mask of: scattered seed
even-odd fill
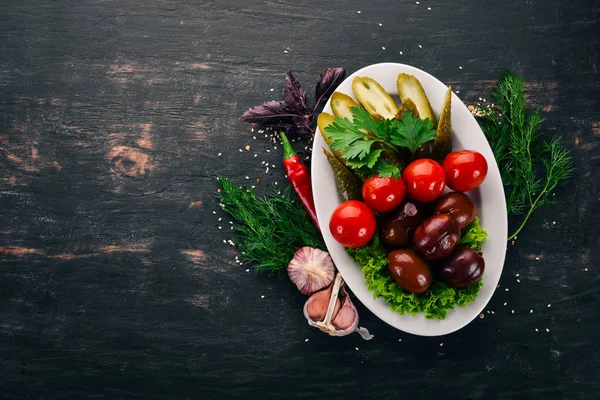
[[[386,50],[387,49],[383,46],[382,45],[382,50]]]
[[[555,225],[556,225],[556,221],[552,221],[552,224]]]
[[[418,47],[420,48],[424,47],[423,46],[419,44]]]
[[[248,151],[250,151],[251,147],[252,146],[248,145],[246,147],[245,145],[245,150]]]
[[[264,299],[266,297],[263,295],[262,294],[261,299]]]
[[[218,153],[219,158],[222,154],[223,153]]]
[[[458,68],[462,70],[464,68],[462,66],[458,66],[460,67]]]
[[[221,217],[217,220],[220,221],[222,220],[222,217]]]
[[[517,277],[518,277],[521,275],[518,273],[514,275]]]
[[[250,272],[250,269],[247,269],[244,271],[249,272]]]
[[[227,241],[225,240],[223,240],[223,243],[227,243]]]
[[[551,306],[551,304],[547,304],[549,305],[546,307],[550,308]]]
[[[418,1],[416,1],[416,4],[419,5],[421,3]]]
[[[381,23],[377,24],[381,27],[384,25]]]
[[[540,332],[539,331],[536,327],[535,330],[536,332]]]
[[[310,340],[307,338],[306,337],[305,342],[308,342]]]
[[[216,211],[213,211],[213,214],[216,214]]]
[[[249,176],[246,176],[245,179],[248,180],[249,180]]]
[[[519,283],[520,283],[520,280],[519,279],[515,280]]]
[[[514,310],[511,310],[511,313],[514,314]]]
[[[270,92],[274,92],[274,90],[276,89],[272,88],[271,87]]]
[[[289,52],[287,50],[283,50],[285,51],[283,52],[287,54]]]
[[[432,10],[431,7],[428,7],[428,10],[431,11]]]
[[[402,338],[400,338],[399,337],[398,342],[402,342]]]
[[[355,347],[355,350],[358,351],[360,349],[357,347]]]
[[[507,288],[505,288],[505,291],[508,292],[510,290]]]
[[[443,343],[444,342],[440,343],[440,347],[441,347],[445,344]]]
[[[398,54],[403,55],[403,52],[401,51],[398,52],[400,53]]]
[[[505,303],[502,305],[506,306],[507,304],[507,302],[503,302]]]
[[[458,94],[461,92],[458,90],[456,90],[455,93]]]
[[[221,226],[217,226],[219,227],[217,228],[221,230],[223,228]]]
[[[484,319],[484,315],[482,312],[479,316],[480,319]]]
[[[538,257],[534,258],[537,260],[540,260],[540,258]]]
[[[547,328],[546,327],[546,332],[550,332],[551,331]]]
[[[255,157],[256,159],[257,155],[256,152],[253,157]]]
[[[584,272],[585,270],[587,273],[588,269],[589,268],[584,268]]]
[[[359,11],[357,11],[358,14],[362,14],[361,13],[360,9]]]

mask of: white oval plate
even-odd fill
[[[453,93],[452,104],[453,150],[470,149],[478,151],[484,155],[488,163],[488,176],[480,187],[468,193],[476,203],[482,225],[487,231],[489,236],[482,249],[485,261],[484,283],[475,301],[464,308],[457,307],[449,312],[444,320],[428,320],[422,313],[415,316],[409,315],[401,315],[391,310],[383,299],[374,299],[372,293],[367,289],[364,276],[359,265],[348,256],[343,247],[335,241],[328,228],[331,214],[341,202],[331,169],[324,155],[322,148],[327,146],[320,132],[316,133],[313,147],[312,166],[312,183],[316,210],[326,245],[338,269],[348,286],[361,302],[378,317],[392,326],[407,333],[424,336],[437,336],[451,333],[465,326],[480,314],[491,298],[499,281],[504,263],[507,243],[507,218],[505,197],[499,170],[490,147],[476,120],[458,97]],[[447,86],[431,75],[412,66],[394,63],[382,63],[368,66],[347,77],[336,90],[355,98],[350,84],[355,76],[365,76],[375,79],[389,94],[397,96],[396,78],[399,73],[408,73],[417,77],[424,88],[435,114],[439,117]],[[328,101],[323,111],[333,113]]]

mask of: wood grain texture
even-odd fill
[[[148,0],[8,1],[0,3],[0,392],[2,399],[101,399],[357,398],[395,399],[399,397],[465,399],[596,399],[600,386],[596,371],[600,366],[600,272],[600,180],[596,171],[600,165],[600,4],[587,1],[420,1],[357,1]],[[300,311],[305,299],[287,282],[257,276],[235,263],[235,249],[222,242],[232,237],[227,216],[219,210],[215,196],[217,173],[244,184],[260,178],[259,190],[284,181],[280,151],[236,119],[246,108],[279,97],[284,71],[291,69],[312,95],[318,75],[325,67],[343,66],[349,73],[370,63],[400,61],[424,69],[455,88],[468,105],[483,100],[501,70],[507,68],[526,76],[530,103],[544,109],[544,136],[562,135],[572,150],[577,172],[569,187],[556,191],[560,205],[537,213],[508,252],[501,285],[483,316],[459,332],[443,338],[414,337],[392,329],[359,305],[361,321],[376,337],[367,343],[358,336],[330,338],[307,325]],[[266,175],[262,160],[274,166]]]

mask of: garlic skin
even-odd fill
[[[364,328],[358,328],[359,317],[357,311],[344,287],[344,281],[338,272],[332,286],[326,289],[313,294],[305,303],[303,311],[309,325],[316,327],[332,336],[346,336],[356,331],[366,340],[370,340],[373,336]]]
[[[334,278],[335,272],[334,265],[329,253],[312,247],[305,246],[298,250],[288,265],[287,271],[290,278],[302,293],[306,295],[311,295],[320,290],[329,286]]]

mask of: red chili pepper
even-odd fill
[[[287,177],[297,195],[312,221],[319,231],[320,231],[319,225],[316,213],[312,191],[311,178],[307,166],[303,164],[298,156],[293,149],[289,141],[284,133],[280,132],[279,134],[282,142],[284,154],[283,155],[283,163],[286,169]]]

